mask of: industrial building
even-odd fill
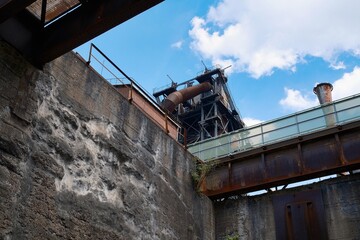
[[[186,143],[189,144],[201,141],[243,128],[244,124],[240,117],[238,110],[236,109],[227,86],[227,79],[223,69],[217,67],[210,70],[206,68],[203,73],[196,77],[178,84],[173,82],[171,85],[156,90],[153,94],[160,106],[166,111],[177,119],[183,126],[182,132],[186,131]],[[184,143],[184,140],[180,139],[180,142]]]
[[[319,106],[250,127],[245,127],[227,86],[226,68],[217,67],[206,69],[192,79],[157,89],[153,93],[155,100],[113,62],[103,55],[116,71],[115,84],[95,70],[92,57],[86,60],[70,50],[161,2],[161,0],[110,0],[106,1],[50,0],[7,0],[0,4],[0,206],[0,238],[7,239],[255,239],[358,239],[360,235],[360,119],[360,94],[335,101],[331,100],[332,85],[324,82],[313,89],[320,99]],[[330,175],[334,177],[316,183],[289,188],[293,184]],[[254,197],[249,193],[263,189],[263,194]]]

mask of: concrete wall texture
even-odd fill
[[[190,173],[194,166],[192,156],[133,106],[110,85],[93,71],[74,53],[69,53],[46,65],[42,71],[37,70],[25,61],[21,56],[5,43],[1,42],[0,49],[0,239],[214,239],[214,224],[212,204],[210,200],[197,194],[193,189]]]
[[[328,180],[292,189],[283,190],[262,195],[256,196],[240,196],[220,201],[214,202],[216,225],[216,235],[217,239],[225,239],[229,236],[238,236],[238,239],[276,239],[276,227],[274,215],[276,214],[272,201],[273,197],[281,195],[290,195],[317,189],[321,191],[324,209],[324,216],[320,216],[325,220],[327,234],[327,239],[347,239],[349,240],[360,239],[360,173],[352,176],[346,176]]]
[[[310,187],[321,190],[324,205],[326,225],[329,239],[360,239],[360,175],[347,176],[308,186],[253,197],[239,196],[213,202],[194,191],[190,173],[195,166],[192,156],[122,96],[74,53],[69,53],[46,65],[42,71],[36,69],[4,42],[0,43],[0,239],[195,239],[228,239],[232,236],[238,239],[276,239],[276,230],[272,197],[277,195],[302,192]]]

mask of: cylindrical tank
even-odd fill
[[[332,84],[328,83],[320,83],[315,86],[313,90],[314,92],[317,96],[320,103],[320,104],[324,106],[322,107],[325,118],[326,125],[329,127],[335,126],[336,122],[335,114],[334,113],[334,106],[331,104],[332,100],[332,93],[333,88]]]

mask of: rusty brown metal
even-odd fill
[[[319,84],[318,84],[314,87],[313,91],[317,96],[319,100],[320,104],[328,103],[332,102],[332,96],[331,91],[332,93],[333,88],[332,84],[328,83],[321,83]]]
[[[322,194],[320,190],[310,190],[288,194],[276,195],[272,197],[274,212],[276,231],[276,239],[281,240],[308,240],[312,239],[317,240],[323,240],[328,239],[327,234],[323,200],[322,199]]]
[[[77,0],[46,0],[45,22],[46,22],[50,21],[66,12],[71,9],[75,6],[81,3]],[[41,15],[43,4],[43,0],[38,0],[26,8],[39,19],[41,19]]]
[[[39,50],[42,54],[37,57],[36,61],[40,63],[45,63],[50,61],[97,36],[110,29],[144,11],[163,1],[164,0],[147,0],[127,1],[109,0],[107,1],[90,1],[66,15],[46,28],[41,42],[41,46],[38,46]]]
[[[324,114],[327,126],[334,126],[336,122],[336,118],[334,112],[335,112],[334,105],[331,104],[332,100],[332,93],[333,88],[332,84],[328,83],[321,83],[316,85],[313,90],[313,91],[317,96],[320,104],[323,105],[322,110]]]
[[[204,180],[201,186],[201,192],[212,198],[216,198],[228,195],[248,192],[278,186],[322,176],[349,171],[360,168],[360,120],[338,127],[331,128],[297,138],[255,149],[246,152],[242,152],[216,160],[218,165]]]
[[[60,56],[95,37],[133,17],[163,1],[164,0],[138,0],[134,1],[128,0],[116,0],[100,1],[91,0],[87,1],[82,1],[81,5],[64,15],[44,27],[40,19],[32,14],[28,11],[22,11],[17,15],[0,24],[0,37],[12,45],[28,59],[32,63],[36,66],[40,67],[44,64]],[[12,9],[20,11],[29,4],[21,4],[20,6]],[[10,2],[19,3],[19,0],[14,0]],[[54,10],[54,16],[62,11],[58,12]],[[33,19],[29,20],[28,12]],[[2,15],[4,11],[0,9]]]
[[[170,112],[170,113],[174,111],[177,105],[200,94],[200,93],[208,91],[212,88],[212,85],[208,82],[203,82],[203,83],[183,89],[172,93],[166,98],[162,104],[162,107]]]

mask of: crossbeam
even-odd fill
[[[25,9],[15,16],[11,15],[24,8],[32,1],[27,0],[22,4],[12,8],[13,13],[4,15],[3,8],[19,2],[18,0],[7,0],[9,3],[0,8],[0,16],[7,20],[2,23],[0,21],[0,37],[16,48],[31,62],[38,67],[68,52],[84,43],[148,9],[163,1],[164,0],[113,0],[99,1],[93,0],[83,1],[75,8],[49,23],[45,27],[41,20],[33,16],[29,16],[30,12]]]
[[[266,189],[277,186],[342,172],[349,171],[360,168],[360,121],[357,121],[299,137],[285,141],[251,150],[252,151],[242,152],[215,160],[217,165],[204,179],[201,184],[200,191],[211,198],[217,198],[222,196],[231,195]]]

